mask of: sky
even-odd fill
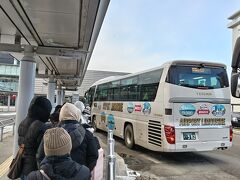
[[[88,69],[95,70],[100,70],[126,72],[132,73],[160,66],[166,61],[175,60],[204,60],[223,63],[227,65],[229,73],[231,70],[230,66],[232,55],[232,30],[226,27],[230,22],[227,18],[240,9],[240,0],[111,0],[101,29],[89,64]]]

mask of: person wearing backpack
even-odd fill
[[[45,132],[44,137],[44,151],[46,156],[43,160],[40,165],[40,169],[36,171],[31,172],[26,179],[31,180],[64,180],[68,179],[73,180],[89,180],[91,176],[90,171],[87,167],[76,162],[71,159],[70,154],[72,147],[72,143],[71,138],[67,131],[62,128],[58,127],[50,129],[49,129]]]

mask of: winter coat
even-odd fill
[[[91,175],[89,170],[86,166],[82,165],[79,164],[72,160],[69,155],[64,155],[66,156],[54,156],[46,157],[42,162],[40,166],[40,169],[44,171],[45,174],[52,180],[63,180],[67,179],[72,180],[89,180]],[[27,176],[28,180],[46,180],[46,178],[41,174],[39,170],[37,171],[32,172]]]
[[[32,171],[37,170],[37,164],[36,155],[39,145],[40,144],[45,131],[46,131],[47,127],[47,125],[45,125],[46,120],[47,121],[50,114],[51,108],[51,103],[45,98],[41,97],[37,97],[32,100],[29,108],[27,117],[20,123],[18,130],[19,137],[18,141],[18,145],[24,144],[23,165],[22,170],[22,174],[27,175]]]
[[[86,165],[90,170],[91,172],[94,167],[95,167],[98,157],[98,147],[95,139],[92,133],[87,130],[84,129],[80,123],[74,120],[68,120],[60,122],[60,126],[63,127],[70,134],[72,141],[72,148],[71,155],[72,159],[80,164]]]

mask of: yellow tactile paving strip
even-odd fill
[[[2,177],[6,172],[7,174],[7,172],[9,169],[9,167],[13,158],[12,157],[11,155],[10,157],[5,160],[1,165],[0,163],[0,177]]]

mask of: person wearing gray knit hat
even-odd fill
[[[44,135],[44,151],[47,157],[48,156],[59,156],[67,154],[70,154],[72,147],[72,143],[70,135],[67,132],[67,131],[62,128],[53,128],[47,130]]]
[[[43,140],[44,140],[44,151],[46,155],[46,156],[40,165],[40,169],[38,171],[34,171],[30,173],[27,177],[28,180],[48,179],[55,180],[63,180],[67,179],[76,180],[82,179],[80,180],[89,180],[91,176],[90,171],[87,167],[76,162],[71,159],[70,154],[72,147],[72,143],[71,138],[67,131],[62,128],[58,127],[50,129],[49,129],[45,132]]]
[[[81,124],[79,120],[80,120],[81,112],[76,106],[70,103],[65,103],[62,107],[60,111],[59,117],[60,123],[59,121],[59,126],[65,129],[69,134],[71,138],[72,142],[72,149],[70,153],[71,158],[78,163],[86,166],[92,171],[95,166],[97,162],[98,156],[98,146],[97,142],[92,133],[85,129]],[[41,153],[45,150],[42,143],[40,147],[39,159],[42,160],[47,153]]]

